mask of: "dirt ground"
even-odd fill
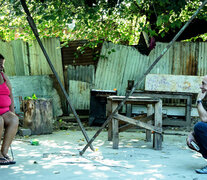
[[[107,140],[107,132],[103,130],[93,143],[95,149],[95,153],[88,149],[83,156],[79,156],[79,151],[82,150],[86,143],[81,131],[73,129],[74,130],[64,130],[53,132],[54,134],[25,137],[21,137],[17,136],[12,145],[12,149],[14,154],[15,160],[17,161],[16,165],[0,166],[1,180],[6,180],[10,179],[15,180],[21,180],[28,179],[33,180],[40,179],[49,180],[64,179],[83,180],[89,179],[91,180],[102,179],[141,180],[156,180],[160,179],[181,180],[203,180],[207,179],[207,175],[196,174],[195,169],[207,165],[207,162],[197,153],[189,149],[186,145],[185,140],[188,132],[175,130],[165,130],[164,133],[169,133],[164,135],[162,150],[154,150],[152,147],[152,142],[145,142],[145,133],[144,133],[138,129],[134,129],[127,132],[120,133],[120,138],[119,149],[112,149],[112,143]],[[94,135],[98,128],[92,128],[86,132],[90,138]],[[37,146],[31,145],[29,141],[33,139],[38,139],[39,145]],[[176,133],[178,135],[168,135]]]

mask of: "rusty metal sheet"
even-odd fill
[[[197,75],[201,76],[206,75],[207,75],[207,42],[199,42],[198,52],[197,57],[198,55],[198,70]]]

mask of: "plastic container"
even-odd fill
[[[39,145],[39,141],[36,139],[32,140],[30,142],[31,145],[35,145],[35,146]]]

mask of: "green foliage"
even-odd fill
[[[37,26],[40,38],[53,37],[60,37],[60,40],[66,42],[72,40],[86,39],[92,42],[91,47],[95,47],[100,40],[111,41],[114,43],[123,44],[137,44],[139,39],[139,35],[141,31],[145,31],[151,36],[156,36],[161,35],[163,38],[167,32],[174,29],[181,28],[184,22],[188,21],[189,19],[199,6],[201,4],[201,0],[161,0],[157,1],[139,0],[91,0],[78,0],[27,0],[26,2],[33,18]],[[34,36],[29,26],[23,9],[19,0],[2,0],[0,6],[0,38],[8,41],[19,38],[25,40],[34,39]],[[198,18],[207,20],[207,6],[198,14]],[[80,49],[80,53],[83,53],[84,49]]]
[[[23,98],[25,99],[23,100],[31,100],[29,99],[34,100],[38,99],[36,96],[36,94],[32,94],[32,97],[27,96]]]

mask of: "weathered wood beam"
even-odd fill
[[[147,116],[146,118],[146,115],[143,115],[139,116],[141,115],[133,117],[131,118],[137,120],[138,120],[145,123],[151,120],[153,120],[153,115]],[[124,125],[119,128],[119,132],[122,132],[127,130],[135,126],[136,125],[129,124],[125,124],[127,125]]]
[[[112,117],[115,119],[123,121],[137,126],[153,131],[161,134],[162,132],[162,128],[153,126],[149,124],[139,121],[135,120],[131,118],[129,118],[125,116],[118,114],[116,114]]]
[[[138,116],[132,117],[132,119],[138,120],[145,123],[151,120],[153,120],[154,116],[154,114],[152,114],[149,116],[142,117]]]
[[[136,125],[129,124],[125,124],[127,125],[124,125],[119,128],[119,132],[123,132],[135,126]]]

